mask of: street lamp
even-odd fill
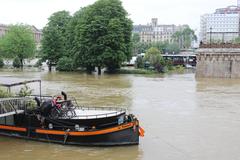
[[[212,37],[212,27],[210,27],[210,45],[211,47]]]
[[[225,36],[223,31],[222,36],[222,43],[225,43]]]

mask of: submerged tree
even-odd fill
[[[48,61],[49,71],[51,71],[52,65],[56,65],[60,58],[67,54],[66,44],[67,42],[67,27],[71,17],[68,11],[60,11],[55,13],[54,13],[50,16],[49,21],[46,27],[44,27],[43,31],[43,35],[41,51],[41,55],[42,61]]]
[[[89,72],[93,71],[95,67],[98,67],[98,72],[100,75],[102,67],[107,67],[108,71],[113,72],[120,67],[121,63],[129,58],[131,54],[131,41],[132,21],[127,17],[128,15],[124,8],[119,0],[100,0],[91,5],[82,9],[75,15],[77,19],[74,24],[75,37],[73,40],[73,45],[70,52],[75,52],[76,56],[75,60],[80,67],[85,67]]]
[[[2,55],[5,58],[18,58],[20,61],[20,67],[23,68],[23,61],[24,59],[33,57],[35,52],[36,47],[32,32],[29,26],[23,25],[13,25],[9,27],[9,31],[6,34],[0,41],[0,47]]]

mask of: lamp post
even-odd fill
[[[223,31],[222,36],[222,43],[225,43],[225,36]]]
[[[210,27],[210,46],[211,48],[212,36],[212,27]]]

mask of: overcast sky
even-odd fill
[[[189,24],[191,28],[199,30],[200,20],[200,15],[207,13],[213,13],[215,9],[237,4],[237,0],[122,0],[124,8],[126,9],[129,14],[129,17],[133,20],[134,24],[146,24],[150,22],[152,17],[158,18],[159,24]],[[82,7],[93,3],[97,0],[0,0],[0,23],[5,24],[10,24],[23,23],[33,25],[40,29],[44,27],[48,21],[47,18],[53,13],[57,11],[64,10],[70,11],[71,15]]]

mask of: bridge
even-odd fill
[[[240,48],[239,44],[233,45],[235,44],[225,44],[223,45],[206,45],[202,47],[197,50],[197,56],[196,77],[199,78],[205,78],[203,77],[210,78],[240,78]]]

